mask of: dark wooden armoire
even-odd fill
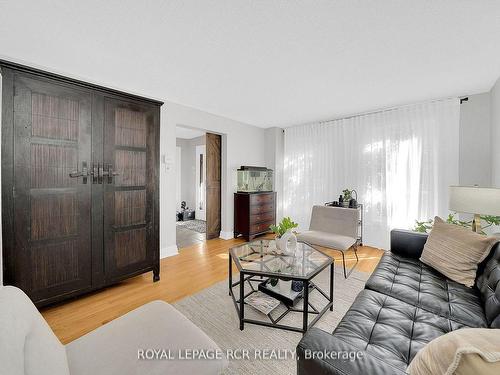
[[[2,219],[4,284],[17,286],[26,292],[39,307],[97,289],[141,273],[153,271],[153,280],[159,280],[159,152],[160,102],[109,89],[4,61],[0,61],[2,80]]]

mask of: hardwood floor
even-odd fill
[[[179,249],[187,247],[193,245],[205,242],[206,240],[206,234],[197,232],[193,230],[177,225],[176,228],[176,244]]]
[[[245,241],[238,239],[226,240],[214,239],[205,242],[196,244],[180,250],[179,255],[167,258],[161,260],[161,280],[156,283],[152,283],[152,273],[141,275],[100,291],[57,305],[42,310],[42,314],[61,341],[65,344],[126,313],[148,302],[155,300],[164,300],[171,303],[197,292],[227,278],[228,274],[228,248]],[[364,246],[358,249],[359,262],[356,269],[363,272],[372,272],[383,253],[382,250]],[[335,258],[341,267],[341,258],[336,251],[322,249]],[[348,259],[347,266],[352,265],[354,260]]]

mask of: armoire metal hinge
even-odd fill
[[[12,189],[12,194],[13,198],[16,198],[16,190],[14,186]]]

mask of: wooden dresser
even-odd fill
[[[276,192],[264,192],[260,193],[234,193],[234,237],[237,238],[240,234],[249,242],[258,235],[263,234],[269,231],[269,226],[276,223]]]

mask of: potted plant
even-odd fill
[[[275,235],[276,244],[277,248],[285,253],[289,253],[293,251],[296,247],[297,241],[295,234],[292,230],[298,227],[298,224],[292,221],[289,217],[284,217],[278,225],[271,225],[270,229]],[[290,241],[292,242],[292,246],[288,246]]]
[[[343,207],[349,207],[349,203],[352,197],[352,191],[348,189],[345,189],[342,191],[343,195],[343,201],[342,203]]]

